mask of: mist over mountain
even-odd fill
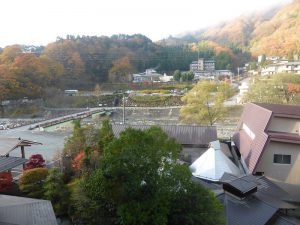
[[[263,12],[253,13],[240,16],[233,20],[222,23],[216,26],[207,28],[192,32],[185,33],[163,40],[167,44],[173,44],[178,43],[183,44],[206,40],[215,42],[222,45],[229,46],[233,46],[250,51],[255,56],[260,54],[275,55],[279,55],[284,56],[291,52],[298,52],[300,48],[300,38],[299,34],[300,30],[300,0],[295,0],[291,3],[278,6]]]

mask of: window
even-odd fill
[[[290,155],[274,154],[274,156],[273,163],[282,164],[291,164],[291,155]]]
[[[246,133],[252,140],[256,137],[255,136],[254,132],[252,132],[250,128],[244,123],[242,124],[242,128]]]

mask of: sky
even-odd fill
[[[246,13],[257,11],[265,10],[275,5],[289,2],[292,0],[1,0],[0,3],[1,10],[0,17],[1,24],[0,29],[0,47],[15,44],[38,45],[46,45],[51,42],[55,41],[57,37],[64,37],[68,34],[77,36],[78,35],[101,36],[103,35],[110,36],[114,34],[133,34],[140,33],[145,35],[155,41],[188,31],[193,31],[198,30],[204,27],[215,25],[223,21],[229,20]]]

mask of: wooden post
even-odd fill
[[[22,158],[25,158],[25,153],[24,146],[21,146],[21,152]],[[23,165],[23,171],[25,168],[25,162]]]

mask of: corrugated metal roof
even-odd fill
[[[57,225],[57,221],[50,201],[27,198],[19,197],[14,196],[0,195],[0,223],[9,223],[19,225]]]
[[[18,157],[10,157],[0,156],[0,172],[6,171],[16,167],[23,164],[27,162],[27,159],[22,158]]]
[[[0,225],[15,225],[17,224],[5,223],[0,221]]]
[[[246,175],[245,177],[241,177],[226,183],[229,186],[237,190],[241,193],[244,194],[256,188],[257,188],[257,184],[250,179],[246,179],[247,177]]]
[[[299,225],[299,222],[292,222],[292,221],[285,218],[281,216],[280,217],[279,216],[273,225]]]
[[[241,177],[243,178],[243,179],[256,184],[257,186],[257,191],[254,195],[259,199],[269,204],[274,207],[281,209],[294,209],[299,208],[293,204],[289,203],[285,201],[291,199],[291,198],[288,193],[281,188],[277,185],[272,182],[264,176],[258,176],[249,175]],[[235,180],[239,179],[241,178],[237,176],[232,174],[226,173],[222,176],[220,182],[225,183],[229,183]]]
[[[287,200],[291,198],[288,193],[278,186],[265,177],[261,176],[256,179],[256,182],[258,186],[258,190],[256,194],[255,194],[258,198],[267,203],[271,205],[280,209],[295,209],[299,207],[285,201],[287,198]]]
[[[171,137],[176,138],[177,142],[183,145],[207,145],[211,142],[217,139],[217,134],[216,127],[208,126],[200,126],[180,125],[159,125],[162,129],[165,132]],[[113,124],[112,129],[116,137],[119,137],[120,133],[129,127],[136,129],[140,129],[143,130],[148,129],[152,126],[148,125],[121,125]]]
[[[22,138],[0,138],[0,156],[4,156],[8,154],[15,149],[21,146],[29,146],[34,145],[41,144],[41,143],[33,141],[21,139]]]
[[[271,206],[261,201],[253,196],[247,198],[242,200],[237,199],[227,194],[222,194],[217,197],[222,201],[225,206],[226,220],[228,225],[242,225],[240,224],[247,225],[264,225],[274,217],[278,209]]]
[[[295,223],[289,223],[285,224],[286,220],[284,220],[281,216],[279,209],[294,209],[299,207],[290,204],[285,202],[280,199],[285,197],[289,194],[287,193],[275,184],[263,176],[257,176],[249,175],[241,177],[236,176],[231,174],[225,173],[222,178],[221,182],[231,182],[238,179],[242,179],[257,184],[257,192],[252,194],[245,198],[236,198],[222,191],[222,183],[215,183],[207,181],[197,178],[193,177],[192,180],[199,183],[205,187],[210,189],[216,194],[218,199],[224,204],[225,215],[226,219],[228,225],[258,225],[269,224],[268,221],[276,221],[275,225],[291,225]],[[278,218],[279,221],[275,220]]]

